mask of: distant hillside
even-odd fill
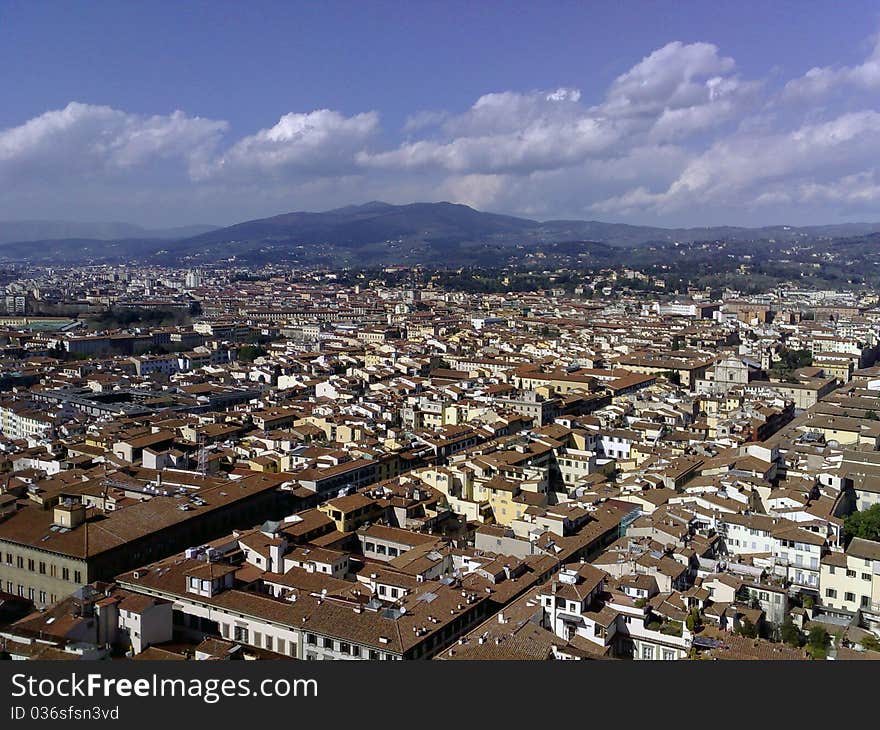
[[[411,238],[427,240],[474,240],[504,235],[514,236],[534,231],[541,226],[538,222],[514,217],[480,212],[464,205],[445,203],[417,203],[399,206],[378,202],[373,202],[358,206],[350,206],[321,213],[297,212],[245,222],[199,235],[179,244],[177,250],[196,249],[200,246],[221,243],[261,240],[266,241],[286,241],[297,244],[330,244],[347,247],[356,247],[372,243]]]
[[[209,225],[193,225],[174,228],[148,229],[132,224],[117,222],[26,221],[0,221],[0,245],[16,242],[75,239],[107,240],[141,238],[168,239],[178,239],[198,235],[217,228]]]
[[[674,229],[592,221],[567,220],[541,221],[477,211],[467,206],[444,202],[400,205],[372,202],[323,212],[292,212],[215,229],[204,226],[153,231],[122,223],[84,224],[53,222],[0,223],[0,260],[65,264],[125,260],[194,265],[228,260],[253,264],[282,261],[304,265],[336,267],[400,264],[487,266],[526,262],[533,256],[551,255],[556,263],[582,265],[625,262],[644,263],[666,255],[664,248],[671,245],[723,241],[743,246],[749,244],[784,246],[793,241],[821,248],[838,239],[852,239],[880,231],[880,224],[860,223],[809,227],[773,226],[761,228],[725,227]],[[36,235],[50,229],[54,235]]]
[[[156,254],[167,242],[159,239],[132,239],[104,240],[84,238],[67,238],[7,243],[0,245],[0,261],[5,261],[49,265],[75,265],[97,263],[123,263],[131,261],[142,261]]]

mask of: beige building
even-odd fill
[[[844,552],[833,552],[823,557],[821,565],[820,596],[823,607],[829,610],[839,610],[850,614],[861,611],[868,624],[880,629],[880,543],[855,537]]]

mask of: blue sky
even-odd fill
[[[292,210],[327,208],[370,200],[453,200],[484,209],[543,218],[572,217],[667,225],[811,223],[880,219],[880,6],[872,2],[578,2],[320,2],[0,2],[0,219],[125,220],[152,226],[205,222],[220,224]]]

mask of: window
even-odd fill
[[[851,577],[852,578],[856,577],[856,572],[855,570],[847,569],[846,574],[847,577]]]
[[[870,596],[863,596],[865,595],[861,596],[861,607],[864,608],[870,608],[871,603],[871,599]]]
[[[19,556],[18,556],[16,561],[17,567],[17,568],[22,569],[23,569],[24,565],[24,561],[23,557]]]
[[[837,597],[837,591],[834,589],[829,588],[827,589],[826,590],[826,597],[836,599]]]
[[[39,565],[39,573],[43,575],[47,574],[46,573],[46,563],[44,562],[40,562]]]
[[[861,576],[862,580],[866,581],[870,581],[872,576],[868,573],[862,573]]]
[[[654,655],[654,647],[651,645],[642,645],[642,659],[647,660],[652,660]]]
[[[46,604],[46,592],[44,591],[40,591],[39,594],[39,602],[42,604]]]
[[[325,637],[323,641],[323,647],[327,649],[333,649],[333,641],[331,638],[327,638]]]
[[[663,661],[672,661],[676,659],[676,655],[673,650],[663,649]]]
[[[248,643],[249,638],[249,633],[247,627],[234,626],[234,641]]]
[[[313,634],[307,634],[306,639],[307,646],[308,645],[316,646],[317,644],[317,637]]]
[[[35,561],[32,559],[28,559],[27,564],[27,569],[32,572],[34,572],[35,568]]]
[[[70,577],[68,568],[62,568],[62,579],[65,581],[69,581]]]
[[[82,584],[82,576],[80,571],[75,571],[74,574],[74,582],[78,584]]]
[[[845,600],[848,602],[854,602],[855,600],[855,594],[851,592],[846,592],[845,595]]]

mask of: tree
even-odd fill
[[[238,351],[237,357],[239,361],[246,362],[253,362],[256,358],[261,357],[267,354],[267,351],[261,347],[253,345],[243,345]]]
[[[880,418],[878,418],[878,414],[873,410],[868,410],[865,415],[865,418],[869,420],[880,420]]]
[[[780,635],[783,642],[793,647],[800,647],[803,642],[802,636],[800,631],[788,617],[782,625]]]
[[[771,373],[779,379],[790,381],[794,379],[793,376],[794,371],[800,368],[812,365],[812,354],[810,350],[792,350],[784,347],[779,350],[779,361],[774,364],[771,369]]]
[[[868,651],[880,651],[880,639],[873,635],[867,635],[862,639],[860,643],[863,648]]]
[[[693,607],[686,619],[686,628],[692,633],[698,632],[702,627],[702,619],[698,607]]]
[[[743,617],[737,629],[737,633],[742,636],[750,638],[756,638],[758,634],[757,628],[753,622],[747,617]]]
[[[807,651],[813,659],[821,660],[827,658],[827,651],[830,644],[830,636],[825,628],[815,624],[809,631],[807,639]]]
[[[669,382],[676,385],[680,385],[681,381],[680,374],[678,371],[671,370],[669,371],[664,371],[662,374]]]
[[[858,537],[868,540],[876,541],[880,541],[880,504],[875,504],[868,509],[854,512],[845,519],[844,524],[844,534],[847,540]]]

